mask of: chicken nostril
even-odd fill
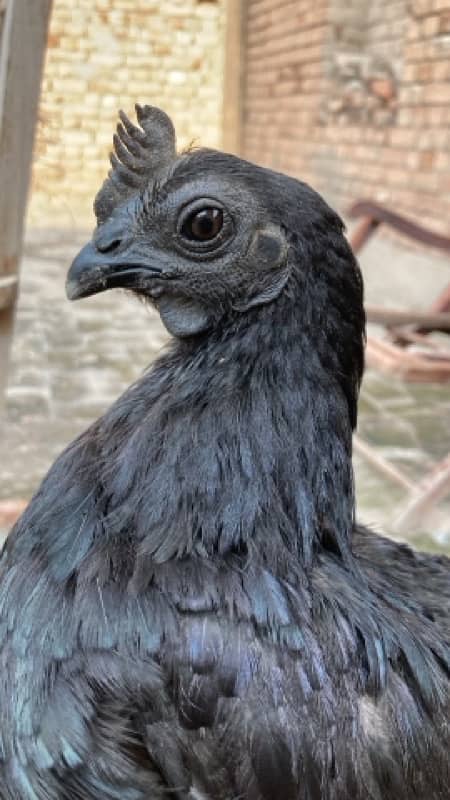
[[[104,241],[105,242],[97,242],[96,245],[97,249],[102,253],[110,253],[116,251],[120,247],[122,239],[117,238],[116,239]]]

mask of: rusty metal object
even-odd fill
[[[438,313],[450,311],[450,283],[441,293],[431,306],[430,311],[434,313]]]
[[[396,531],[400,533],[409,533],[412,525],[416,525],[423,520],[436,504],[440,500],[450,493],[450,455],[442,461],[438,463],[418,485],[401,513],[397,519],[394,526]]]
[[[381,222],[369,216],[363,218],[353,233],[351,241],[353,252],[358,253],[375,232]]]
[[[370,220],[373,228],[371,235],[380,224],[384,224],[403,234],[409,238],[427,246],[439,249],[450,255],[450,237],[438,234],[416,223],[409,219],[373,202],[364,200],[355,202],[348,210],[348,215],[352,218],[364,217],[366,220]],[[366,237],[360,245],[358,241],[352,243],[354,251],[358,252],[366,241],[368,237]]]
[[[410,492],[415,490],[415,485],[399,470],[395,467],[385,458],[379,454],[369,445],[356,434],[353,435],[353,448],[355,452],[376,468],[379,472],[402,488]]]
[[[368,320],[383,325],[390,341],[370,336],[367,341],[366,360],[369,366],[411,382],[450,382],[450,352],[426,335],[433,331],[450,332],[450,283],[440,294],[426,312],[392,310],[370,307],[366,308]],[[381,456],[367,443],[355,437],[355,450],[383,475],[407,491],[408,495],[405,505],[395,523],[395,530],[400,533],[411,532],[411,528],[423,523],[437,502],[450,494],[450,454],[425,475],[421,481],[414,486],[405,475]],[[417,242],[440,250],[450,256],[450,238],[433,232],[422,226],[371,201],[357,201],[348,211],[349,217],[363,217],[353,234],[351,244],[355,253],[359,252],[379,227],[383,224]]]
[[[406,311],[402,309],[393,309],[376,306],[366,306],[366,314],[369,321],[389,327],[400,325],[421,325],[421,329],[425,331],[435,331],[450,332],[450,313],[446,312],[434,313],[430,312],[410,311]]]
[[[450,283],[427,311],[421,312],[368,308],[368,320],[384,324],[390,343],[369,336],[367,346],[367,360],[370,365],[381,371],[401,376],[405,381],[432,382],[450,382],[450,349],[447,355],[441,349],[439,353],[429,351],[425,346],[420,352],[417,347],[424,344],[426,335],[432,331],[449,332],[448,322],[450,307]],[[384,207],[370,201],[356,201],[347,212],[351,218],[362,216],[362,220],[351,238],[351,244],[355,253],[359,252],[376,230],[383,224],[422,244],[439,249],[450,256],[450,238],[436,233]]]
[[[416,351],[373,337],[368,337],[366,348],[366,361],[367,365],[382,372],[395,376],[407,382],[424,383],[445,383],[450,382],[450,358],[443,356],[441,352],[438,357],[433,353],[427,353]]]

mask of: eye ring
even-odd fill
[[[196,260],[207,260],[217,258],[234,235],[235,231],[234,219],[224,204],[217,197],[205,195],[205,196],[190,197],[180,210],[176,222],[174,245],[182,254],[192,257],[194,253]],[[213,215],[215,221],[221,223],[219,231],[209,231],[216,234],[210,238],[194,238],[191,234],[191,224],[197,213],[211,209],[218,210]]]
[[[223,210],[219,207],[210,205],[193,210],[183,222],[180,232],[183,237],[189,241],[193,242],[204,243],[211,242],[218,237],[222,230],[224,223],[224,215]]]

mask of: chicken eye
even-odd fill
[[[189,240],[202,241],[208,241],[214,239],[219,233],[223,226],[223,213],[222,209],[214,207],[209,207],[196,211],[190,215],[184,223],[181,230],[182,235]]]

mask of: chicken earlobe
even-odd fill
[[[250,290],[246,298],[234,302],[233,307],[236,311],[244,312],[251,308],[271,302],[278,297],[286,284],[290,273],[288,258],[288,244],[282,231],[274,225],[268,225],[263,229],[256,232],[250,248],[251,259],[257,266],[259,272],[255,275],[254,290]]]
[[[163,323],[170,334],[177,338],[185,338],[205,332],[212,325],[212,320],[206,308],[200,303],[191,298],[187,298],[175,295],[162,295],[160,299],[155,303]]]

